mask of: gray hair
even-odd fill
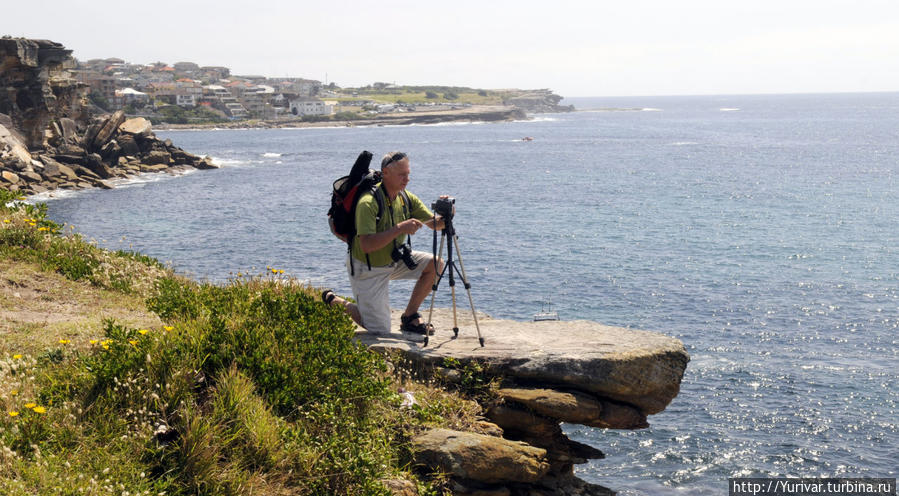
[[[391,151],[383,156],[381,162],[381,168],[382,170],[386,167],[403,159],[408,158],[408,155],[403,152],[397,151]]]

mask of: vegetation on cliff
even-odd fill
[[[346,315],[317,301],[315,292],[270,268],[265,275],[239,276],[226,285],[203,284],[180,277],[154,260],[136,253],[107,251],[45,218],[45,208],[17,201],[9,194],[0,190],[0,299],[3,303],[0,360],[0,494],[386,494],[398,484],[426,494],[443,494],[442,476],[413,470],[408,439],[424,427],[472,428],[479,406],[427,383],[409,383],[408,375],[351,339],[354,327]],[[55,325],[51,309],[64,306],[78,325]],[[399,385],[416,390],[418,404],[403,409]]]

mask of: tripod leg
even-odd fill
[[[475,323],[479,341],[481,347],[484,347],[484,339],[482,336],[480,331],[472,296],[471,297],[470,285],[466,276],[460,248],[459,249],[458,237],[454,235],[452,241],[454,242],[461,270],[461,275],[464,287],[466,289],[472,312],[472,315]]]
[[[446,270],[446,265],[442,271],[438,272],[435,269],[435,277],[433,285],[427,323],[429,328],[431,327],[432,317],[434,308],[436,293],[438,288],[439,282],[442,278]],[[445,234],[441,234],[439,253],[434,262],[436,268],[437,260],[442,259],[445,239]],[[425,334],[423,344],[424,348],[428,345],[429,338],[427,334]],[[436,244],[436,230],[435,232],[435,246]]]

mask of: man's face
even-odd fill
[[[409,182],[410,178],[410,161],[407,157],[390,164],[382,171],[382,180],[388,193],[394,194],[405,189]]]

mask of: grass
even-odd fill
[[[105,251],[47,219],[44,207],[27,205],[0,190],[0,326],[0,495],[61,494],[274,495],[389,494],[385,480],[410,480],[423,495],[448,494],[446,477],[412,465],[407,439],[419,429],[436,426],[478,431],[479,405],[367,350],[352,339],[354,326],[345,314],[316,300],[317,290],[300,284],[276,270],[219,285],[203,284],[178,276],[154,260],[137,253]],[[405,409],[400,388],[415,392],[416,404]]]

